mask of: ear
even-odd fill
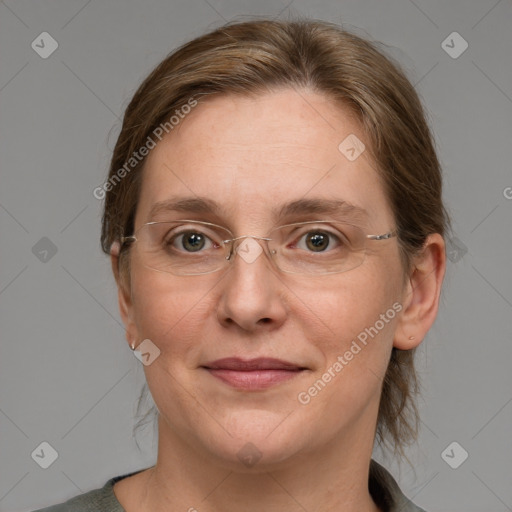
[[[421,253],[415,258],[412,270],[402,296],[403,311],[396,329],[393,347],[403,350],[408,350],[414,348],[420,344],[433,324],[437,315],[441,290],[446,268],[445,242],[442,236],[436,233],[428,236]]]
[[[133,307],[133,302],[131,294],[131,287],[129,281],[127,283],[127,276],[121,275],[119,267],[119,258],[120,246],[119,242],[114,242],[111,247],[110,256],[112,269],[116,282],[118,290],[118,299],[120,314],[125,327],[125,335],[126,339],[130,345],[137,344],[138,338],[138,331],[134,320]]]

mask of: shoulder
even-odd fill
[[[144,470],[134,472],[112,478],[107,481],[103,487],[96,489],[90,491],[74,497],[62,503],[33,511],[34,512],[126,512],[121,505],[114,494],[113,487],[115,483],[123,479],[136,474]]]
[[[404,495],[399,486],[391,474],[381,465],[372,459],[370,466],[369,489],[374,500],[383,512],[427,512],[416,505]]]

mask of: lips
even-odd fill
[[[239,358],[224,358],[202,365],[212,376],[235,388],[250,390],[255,390],[264,389],[292,379],[307,369],[290,362],[271,358],[260,358],[248,360],[244,360]]]
[[[220,369],[238,371],[274,370],[289,370],[291,371],[304,369],[292,363],[276,359],[268,358],[260,358],[248,360],[245,360],[237,358],[225,358],[203,365],[209,369]]]

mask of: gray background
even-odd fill
[[[1,447],[0,468],[0,511],[24,511],[55,503],[104,484],[108,478],[153,465],[156,443],[151,427],[140,433],[140,452],[132,435],[136,402],[143,380],[143,371],[124,341],[108,259],[99,250],[101,203],[91,193],[104,180],[123,110],[141,80],[167,53],[181,43],[236,17],[308,15],[340,23],[364,37],[384,42],[403,65],[427,106],[445,173],[445,198],[453,217],[454,231],[440,315],[418,354],[418,365],[423,381],[422,430],[418,445],[408,453],[416,471],[375,454],[392,470],[406,493],[428,511],[512,511],[512,378],[509,366],[512,359],[512,289],[511,252],[512,184],[512,4],[510,0],[342,0],[289,1],[191,0],[186,1],[8,0],[0,1],[0,78],[2,179],[0,193],[1,252],[0,293],[1,321],[0,398]],[[470,455],[458,469],[452,469],[440,455],[452,441],[457,441]],[[58,459],[47,469],[42,469],[30,455],[45,440],[58,451]],[[58,42],[58,49],[44,60],[30,45],[45,30]],[[451,58],[441,43],[456,30],[470,45],[458,58]],[[453,51],[459,50],[461,41],[447,39]],[[458,447],[451,459],[461,456]]]

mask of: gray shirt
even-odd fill
[[[373,459],[370,464],[369,485],[369,490],[375,502],[383,512],[426,512],[412,503],[401,491],[397,483],[388,471]],[[120,480],[140,472],[141,470],[135,472],[112,478],[101,488],[77,496],[63,503],[38,510],[33,512],[125,512],[115,495],[113,491],[113,485]]]

